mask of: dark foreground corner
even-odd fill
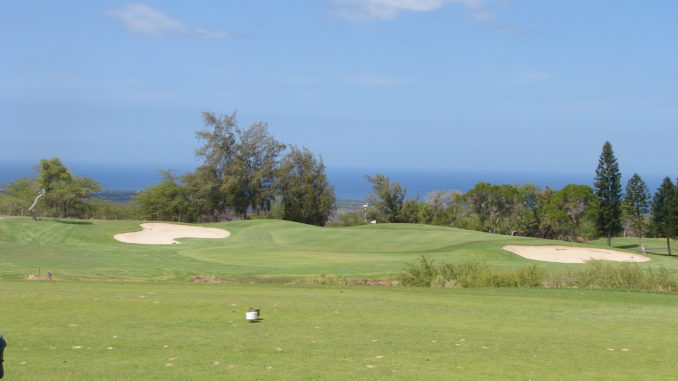
[[[5,343],[4,337],[2,333],[0,333],[0,378],[4,378],[4,374],[3,361],[4,361],[3,357],[3,353],[6,346],[6,341]]]

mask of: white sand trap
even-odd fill
[[[563,263],[584,263],[590,260],[603,260],[623,262],[645,262],[651,259],[645,256],[617,251],[603,249],[560,246],[533,246],[509,245],[502,248],[519,255],[527,259]]]
[[[225,238],[231,235],[229,231],[223,229],[163,223],[141,223],[142,231],[118,234],[113,237],[117,240],[126,243],[147,244],[179,244],[174,238]]]

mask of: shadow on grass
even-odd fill
[[[650,254],[660,256],[669,257],[673,257],[678,258],[678,249],[674,248],[671,249],[671,251],[672,255],[669,255],[668,252],[667,248],[646,248],[645,250],[645,254]],[[638,248],[629,248],[635,251],[640,252],[642,253],[642,249]],[[624,248],[623,246],[619,246],[619,248]]]
[[[62,223],[67,224],[87,225],[89,225],[94,224],[90,221],[76,220],[69,220],[59,219],[55,219],[54,222]]]
[[[647,253],[660,256],[676,258],[678,259],[678,251],[673,249],[671,250],[672,254],[670,256],[668,253],[666,249],[647,249]]]

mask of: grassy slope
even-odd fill
[[[422,255],[446,261],[481,260],[499,268],[516,268],[535,263],[545,268],[554,270],[577,266],[531,261],[500,249],[505,244],[553,244],[553,241],[521,237],[512,237],[450,228],[418,225],[371,225],[348,228],[321,228],[288,222],[267,220],[243,221],[209,225],[227,229],[232,232],[231,237],[221,240],[199,239],[186,239],[179,245],[138,245],[121,243],[112,238],[115,233],[139,230],[138,221],[98,221],[83,223],[68,221],[49,220],[36,223],[19,218],[0,220],[0,278],[20,279],[29,274],[50,271],[57,277],[71,279],[163,280],[174,279],[188,279],[190,275],[210,275],[228,279],[279,278],[296,278],[322,273],[361,278],[391,277],[403,269],[404,264]],[[653,255],[653,261],[642,266],[664,265],[678,269],[678,259]],[[624,248],[628,249],[632,242],[623,241]],[[602,247],[602,241],[593,244]]]
[[[674,351],[678,329],[674,321],[678,311],[678,296],[671,294],[578,290],[510,289],[432,289],[377,287],[318,288],[268,285],[235,285],[162,282],[156,283],[40,282],[0,281],[1,327],[8,341],[5,362],[8,379],[37,380],[144,379],[203,379],[358,380],[391,379],[593,380],[666,380],[675,378],[678,366]],[[245,323],[244,312],[251,306],[261,307],[264,320],[258,324]]]

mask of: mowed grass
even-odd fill
[[[503,250],[502,246],[510,244],[540,245],[553,244],[576,244],[522,237],[514,237],[443,227],[401,224],[370,225],[347,228],[323,228],[276,220],[256,220],[204,225],[228,229],[233,234],[227,239],[182,239],[180,245],[141,245],[121,243],[113,239],[114,234],[140,230],[139,221],[81,221],[49,219],[36,223],[24,218],[0,219],[0,279],[22,279],[31,274],[50,272],[59,279],[116,280],[190,280],[192,275],[198,275],[243,281],[299,280],[312,275],[327,274],[357,279],[393,278],[410,262],[423,255],[439,261],[483,261],[496,268],[515,269],[535,263],[548,270],[560,270],[580,266],[531,261]],[[674,257],[651,255],[653,260],[640,266],[665,266],[678,270],[678,260]],[[619,240],[621,249],[634,252],[634,240]],[[595,242],[584,246],[604,247],[603,242]],[[653,247],[659,245],[661,240],[648,242]]]
[[[550,241],[420,225],[375,225],[347,228],[320,228],[287,222],[259,220],[206,225],[232,231],[227,239],[184,239],[181,245],[134,245],[114,241],[113,234],[141,229],[137,221],[92,221],[46,220],[36,223],[20,218],[0,219],[0,329],[10,344],[5,353],[6,378],[26,380],[86,380],[129,379],[162,380],[212,379],[265,380],[430,380],[660,380],[675,379],[678,372],[674,348],[677,336],[678,294],[566,289],[439,289],[392,287],[332,287],[262,284],[279,280],[302,280],[313,274],[328,274],[359,278],[392,278],[421,255],[444,261],[483,261],[496,268],[515,269],[536,263],[552,272],[581,266],[530,261],[500,249],[507,244],[554,244]],[[639,266],[678,268],[674,257],[652,254],[652,260]],[[213,276],[246,284],[189,282],[191,275]],[[244,316],[249,307],[262,308],[262,322],[246,323]],[[58,281],[25,281],[21,278],[51,271]],[[635,250],[636,240],[614,240],[625,250]],[[605,246],[600,241],[583,246]]]
[[[9,344],[5,353],[6,377],[19,380],[93,380],[97,379],[202,380],[386,380],[670,380],[678,376],[678,361],[676,354],[678,298],[675,294],[590,290],[520,289],[433,289],[390,287],[314,287],[302,286],[199,284],[182,282],[132,283],[100,282],[36,282],[0,281],[0,326]],[[243,318],[249,307],[261,308],[263,321],[249,324]]]

